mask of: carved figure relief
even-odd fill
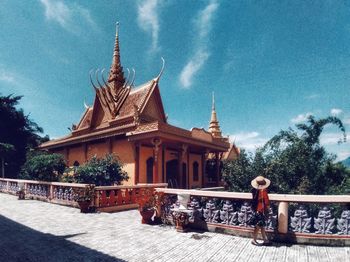
[[[308,213],[305,207],[306,206],[301,205],[295,210],[294,215],[294,217],[291,217],[291,221],[290,226],[294,232],[308,233],[310,232],[309,230],[311,227],[311,217],[308,216]]]
[[[339,231],[338,234],[341,235],[350,235],[350,210],[343,210],[339,219],[337,219],[337,227]]]
[[[205,206],[205,207],[203,210],[203,216],[206,222],[217,223],[218,223],[219,213],[219,211],[216,206],[214,201],[211,199],[209,199]]]
[[[316,230],[315,234],[332,234],[332,230],[334,229],[335,218],[332,217],[331,210],[327,207],[323,207],[318,213],[318,217],[316,218],[314,218],[314,226]]]
[[[241,207],[240,211],[238,212],[238,216],[237,218],[239,226],[243,226],[246,227],[248,226],[247,223],[250,218],[253,214],[253,212],[252,208],[248,202],[244,202],[242,206]]]

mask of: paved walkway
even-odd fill
[[[285,246],[280,244],[268,247],[257,247],[250,244],[250,239],[208,232],[202,233],[191,232],[187,233],[177,233],[173,227],[142,225],[140,221],[140,216],[136,210],[114,213],[81,214],[78,209],[56,205],[38,201],[27,200],[19,201],[13,196],[0,193],[0,261],[155,261],[277,261],[335,261],[339,262],[350,261],[350,247],[324,247],[300,245]]]

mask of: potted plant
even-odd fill
[[[89,185],[87,186],[79,189],[76,193],[74,199],[79,205],[80,209],[82,213],[86,213],[90,212],[91,208],[90,207],[92,202],[94,198],[94,185]]]
[[[136,202],[139,206],[139,211],[142,217],[142,224],[150,224],[156,222],[157,219],[152,220],[152,218],[155,214],[157,218],[158,217],[160,216],[160,207],[163,196],[163,192],[158,192],[153,188],[141,188],[139,194],[136,198]]]

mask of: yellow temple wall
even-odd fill
[[[104,141],[99,142],[89,143],[87,146],[87,158],[88,160],[92,158],[92,157],[96,155],[97,158],[102,158],[109,152],[107,143]],[[82,148],[81,152],[83,152],[84,153]]]
[[[78,146],[70,147],[69,149],[69,153],[68,162],[70,162],[66,164],[69,166],[72,166],[76,160],[81,165],[85,163],[85,158],[84,149],[82,145],[76,145]]]
[[[134,151],[132,146],[130,142],[125,139],[121,140],[117,140],[113,141],[112,148],[112,152],[118,156],[123,164],[124,164],[123,169],[125,171],[126,171],[129,177],[129,180],[123,182],[123,185],[134,185],[135,167]],[[106,153],[108,152],[107,150]]]

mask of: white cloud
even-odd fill
[[[342,141],[343,137],[343,134],[340,132],[336,133],[323,133],[320,138],[320,143],[323,145],[334,145],[338,144],[339,141]]]
[[[138,24],[140,28],[146,32],[151,34],[152,38],[152,46],[151,51],[154,52],[159,50],[158,42],[158,38],[160,26],[159,27],[158,9],[161,2],[161,0],[145,0],[138,5]]]
[[[263,146],[268,140],[269,139],[261,137],[260,133],[253,131],[255,132],[242,132],[235,134],[230,135],[229,137],[231,142],[235,142],[236,145],[249,151],[254,151],[259,147]]]
[[[337,160],[340,161],[347,159],[349,156],[350,158],[350,151],[339,151],[341,152],[337,152]]]
[[[313,113],[309,112],[304,114],[299,114],[299,115],[291,119],[290,121],[295,124],[303,122],[305,122],[309,116],[313,115],[311,114]]]
[[[198,16],[195,21],[197,27],[199,31],[199,37],[202,39],[206,37],[209,33],[211,29],[211,23],[213,16],[215,13],[219,5],[216,1],[211,1],[204,9],[200,11]]]
[[[195,50],[182,70],[179,78],[181,86],[185,88],[189,88],[192,84],[195,76],[200,70],[204,65],[210,55],[207,44],[208,44],[208,41],[204,39],[210,32],[212,25],[213,15],[214,17],[215,13],[219,6],[218,2],[215,0],[211,0],[209,4],[205,6],[205,8],[199,11],[194,21],[195,29],[194,31],[199,33],[195,41]]]
[[[192,80],[194,75],[199,71],[206,61],[208,59],[209,55],[206,51],[199,50],[190,60],[183,69],[180,75],[180,81],[181,83],[184,88],[189,88],[192,84]]]
[[[330,115],[336,116],[340,115],[343,111],[342,110],[337,108],[332,108],[334,109],[331,109],[330,113],[332,114]]]
[[[0,68],[0,81],[12,84],[15,84],[16,82],[16,77],[14,73],[9,71],[2,68]]]
[[[94,29],[98,28],[96,24],[90,14],[89,10],[77,4],[70,4],[68,5],[61,1],[57,0],[39,0],[43,5],[45,9],[45,16],[48,21],[53,21],[58,23],[62,27],[66,30],[76,34],[80,31],[79,24],[84,21],[89,26]]]
[[[312,94],[310,95],[305,97],[305,99],[311,100],[320,98],[321,96],[318,94]]]

